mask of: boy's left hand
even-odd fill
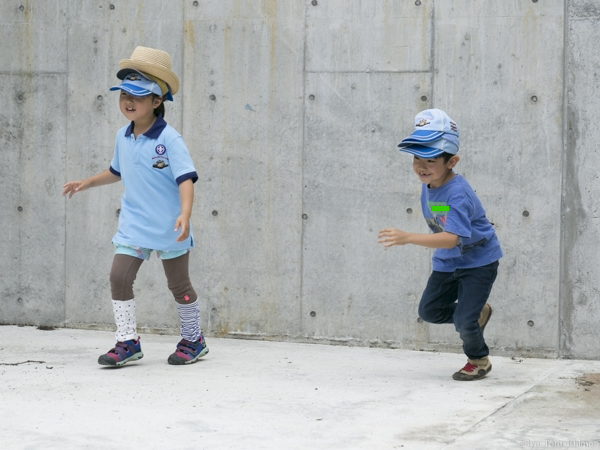
[[[181,227],[181,232],[177,238],[176,237],[176,242],[181,242],[188,238],[190,229],[189,222],[189,218],[181,214],[177,219],[175,223],[175,227],[174,231],[177,232]]]
[[[409,238],[411,234],[402,230],[393,228],[385,228],[380,231],[378,237],[378,243],[384,244],[384,247],[389,247],[395,245],[404,245],[409,244]]]

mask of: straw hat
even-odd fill
[[[120,61],[120,66],[121,70],[116,74],[121,80],[128,72],[122,69],[134,69],[153,76],[167,83],[173,95],[179,90],[179,80],[175,73],[171,70],[171,59],[168,53],[161,50],[145,47],[137,46],[129,59],[124,59]]]

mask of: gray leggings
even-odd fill
[[[111,270],[110,277],[111,291],[113,300],[130,300],[134,298],[133,289],[133,285],[138,271],[144,260],[132,256],[121,254],[115,254]],[[163,268],[167,278],[168,286],[172,293],[177,303],[184,304],[188,304],[196,301],[197,297],[196,293],[190,281],[189,274],[189,252],[181,256],[173,259],[162,260]]]

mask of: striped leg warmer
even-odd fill
[[[177,306],[180,319],[180,333],[182,338],[192,342],[198,341],[200,337],[201,331],[199,323],[200,312],[198,299],[194,302],[189,304],[183,304],[177,303]]]

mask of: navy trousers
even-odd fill
[[[433,271],[429,279],[419,305],[419,316],[426,322],[438,324],[453,323],[462,340],[464,353],[471,359],[479,359],[489,355],[489,349],[485,342],[478,320],[482,309],[486,303],[497,275],[498,261],[485,266],[468,269],[458,269],[453,272],[439,272]]]

